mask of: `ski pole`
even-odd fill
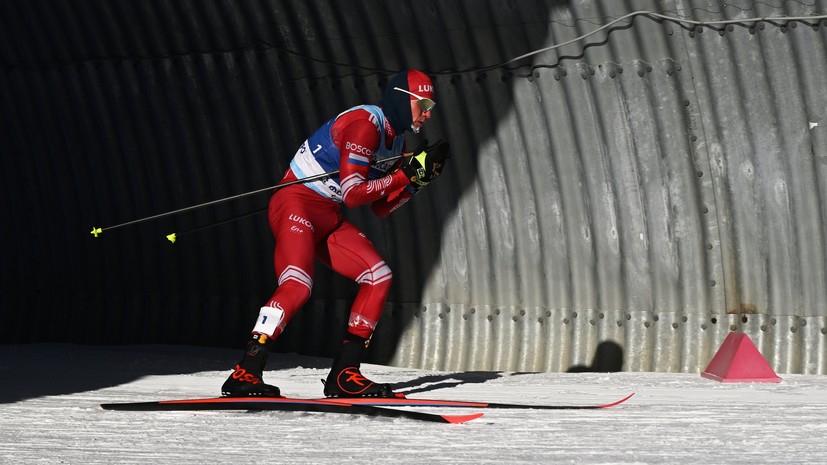
[[[96,238],[105,231],[111,230],[164,217],[236,199],[272,190],[276,190],[287,186],[309,182],[327,178],[339,174],[339,170],[332,171],[287,182],[268,187],[207,202],[171,211],[150,216],[106,227],[92,227],[91,234]],[[384,163],[394,161],[413,154],[411,151],[410,153],[404,153],[400,155],[379,160]],[[171,242],[175,242],[175,233],[166,236]]]
[[[227,219],[196,227],[180,233],[172,233],[167,235],[166,237],[171,243],[175,243],[178,238],[182,236],[228,223],[236,221],[265,212],[269,209],[266,206],[265,208],[261,208],[254,211]]]

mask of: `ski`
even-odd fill
[[[480,413],[461,415],[445,415],[398,409],[374,405],[353,403],[343,399],[332,402],[327,399],[301,399],[281,397],[277,398],[240,398],[220,397],[212,398],[173,400],[121,403],[105,403],[100,405],[103,409],[110,410],[133,411],[187,411],[220,410],[273,411],[314,412],[396,418],[402,418],[421,421],[458,424],[465,423],[484,415]]]
[[[636,393],[632,393],[616,401],[600,404],[548,404],[508,403],[408,398],[404,397],[390,398],[328,398],[308,399],[283,397],[277,398],[236,398],[226,397],[123,403],[109,403],[101,404],[102,408],[108,410],[147,411],[243,410],[250,411],[277,411],[314,412],[359,415],[378,417],[403,418],[422,421],[459,424],[481,417],[482,413],[462,415],[445,415],[400,409],[391,407],[442,407],[492,409],[580,410],[605,409],[619,405],[630,399]]]
[[[636,393],[632,393],[620,399],[609,403],[599,404],[574,405],[560,404],[549,405],[535,404],[498,403],[429,399],[401,398],[358,398],[354,399],[336,398],[314,399],[321,402],[366,405],[381,407],[445,407],[468,408],[511,409],[570,410],[605,409],[619,405],[630,399]]]

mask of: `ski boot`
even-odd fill
[[[280,391],[278,387],[266,384],[262,380],[262,374],[269,352],[267,336],[256,334],[247,345],[245,353],[241,360],[235,367],[233,372],[224,383],[221,389],[222,396],[227,397],[281,397]]]
[[[393,392],[389,384],[379,384],[372,381],[363,376],[360,370],[360,360],[370,340],[348,333],[333,363],[332,368],[324,384],[324,396],[329,397],[342,397],[346,398],[361,397],[397,397],[397,394]]]

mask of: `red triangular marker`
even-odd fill
[[[723,342],[707,368],[701,373],[702,377],[722,382],[760,382],[779,383],[780,379],[747,335],[743,333],[730,332]]]

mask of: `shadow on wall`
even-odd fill
[[[591,372],[618,372],[622,370],[623,366],[624,353],[622,347],[618,344],[612,341],[604,341],[597,346],[591,366],[576,365],[569,368],[568,373]]]
[[[312,57],[334,57],[326,42],[309,39],[302,26],[293,30],[289,15],[313,15],[312,2],[269,2],[222,3],[220,14],[195,15],[185,46],[174,46],[165,40],[175,15],[155,13],[153,2],[139,4],[148,11],[136,16],[131,9],[35,9],[25,18],[27,26],[0,30],[4,42],[27,52],[9,66],[0,103],[10,122],[0,141],[1,152],[21,155],[3,158],[3,170],[12,173],[37,173],[41,182],[60,189],[47,197],[29,175],[11,176],[7,190],[18,194],[8,208],[28,226],[14,229],[11,244],[26,243],[30,231],[53,231],[55,219],[40,212],[60,211],[60,234],[51,234],[35,248],[13,247],[6,259],[10,288],[18,290],[0,295],[0,303],[13,314],[0,327],[0,343],[25,343],[33,340],[102,344],[195,344],[242,348],[261,305],[273,292],[272,240],[264,217],[242,215],[266,206],[267,194],[113,231],[98,240],[89,235],[90,226],[107,226],[248,191],[251,186],[266,186],[280,176],[299,143],[328,118],[354,104],[378,101],[382,81],[373,73],[356,73],[349,67],[336,68],[332,63],[314,64],[281,50],[282,45],[296,43]],[[510,25],[517,33],[492,36],[492,28],[441,29],[429,8],[412,10],[417,16],[405,38],[426,31],[421,58],[400,61],[397,55],[377,59],[375,69],[418,67],[433,75],[439,107],[425,131],[429,140],[450,140],[454,155],[445,173],[426,193],[385,220],[355,221],[379,247],[395,274],[390,304],[419,305],[429,276],[439,266],[444,230],[464,194],[477,183],[477,156],[513,106],[512,75],[504,70],[431,73],[435,70],[488,66],[546,45],[549,25],[544,21],[521,22],[524,10],[545,14],[569,0],[547,0],[498,11],[499,2],[471,2],[475,14],[489,14],[489,24],[501,24],[497,12],[511,14]],[[310,303],[296,317],[308,317],[307,325],[291,322],[283,349],[326,356],[339,341],[356,286],[320,269],[317,279],[319,293],[336,302]],[[56,33],[46,38],[27,34],[51,23],[63,23],[66,10],[89,28],[113,22],[114,27],[99,27],[99,42],[113,45],[101,53]],[[375,362],[385,362],[396,352],[398,340],[414,314],[392,308],[399,315],[370,353]],[[475,56],[455,57],[459,44],[485,44],[500,40],[502,47],[481,47]],[[235,22],[223,18],[258,18],[242,31],[256,33],[237,40]],[[176,230],[182,237],[188,230],[200,232],[171,246],[164,236]],[[105,34],[121,26],[137,31],[135,37]],[[77,64],[100,63],[84,68],[85,78],[78,79]],[[263,31],[256,29],[263,17],[274,24]],[[378,36],[392,40],[393,23]],[[248,47],[261,37],[272,47]],[[385,3],[373,2],[377,15],[383,15]],[[31,85],[31,92],[10,92],[26,85]],[[60,39],[74,47],[54,47]],[[222,224],[221,228],[190,229]],[[134,25],[148,17],[149,25]],[[39,305],[58,300],[62,305]],[[245,218],[225,224],[227,218]]]

